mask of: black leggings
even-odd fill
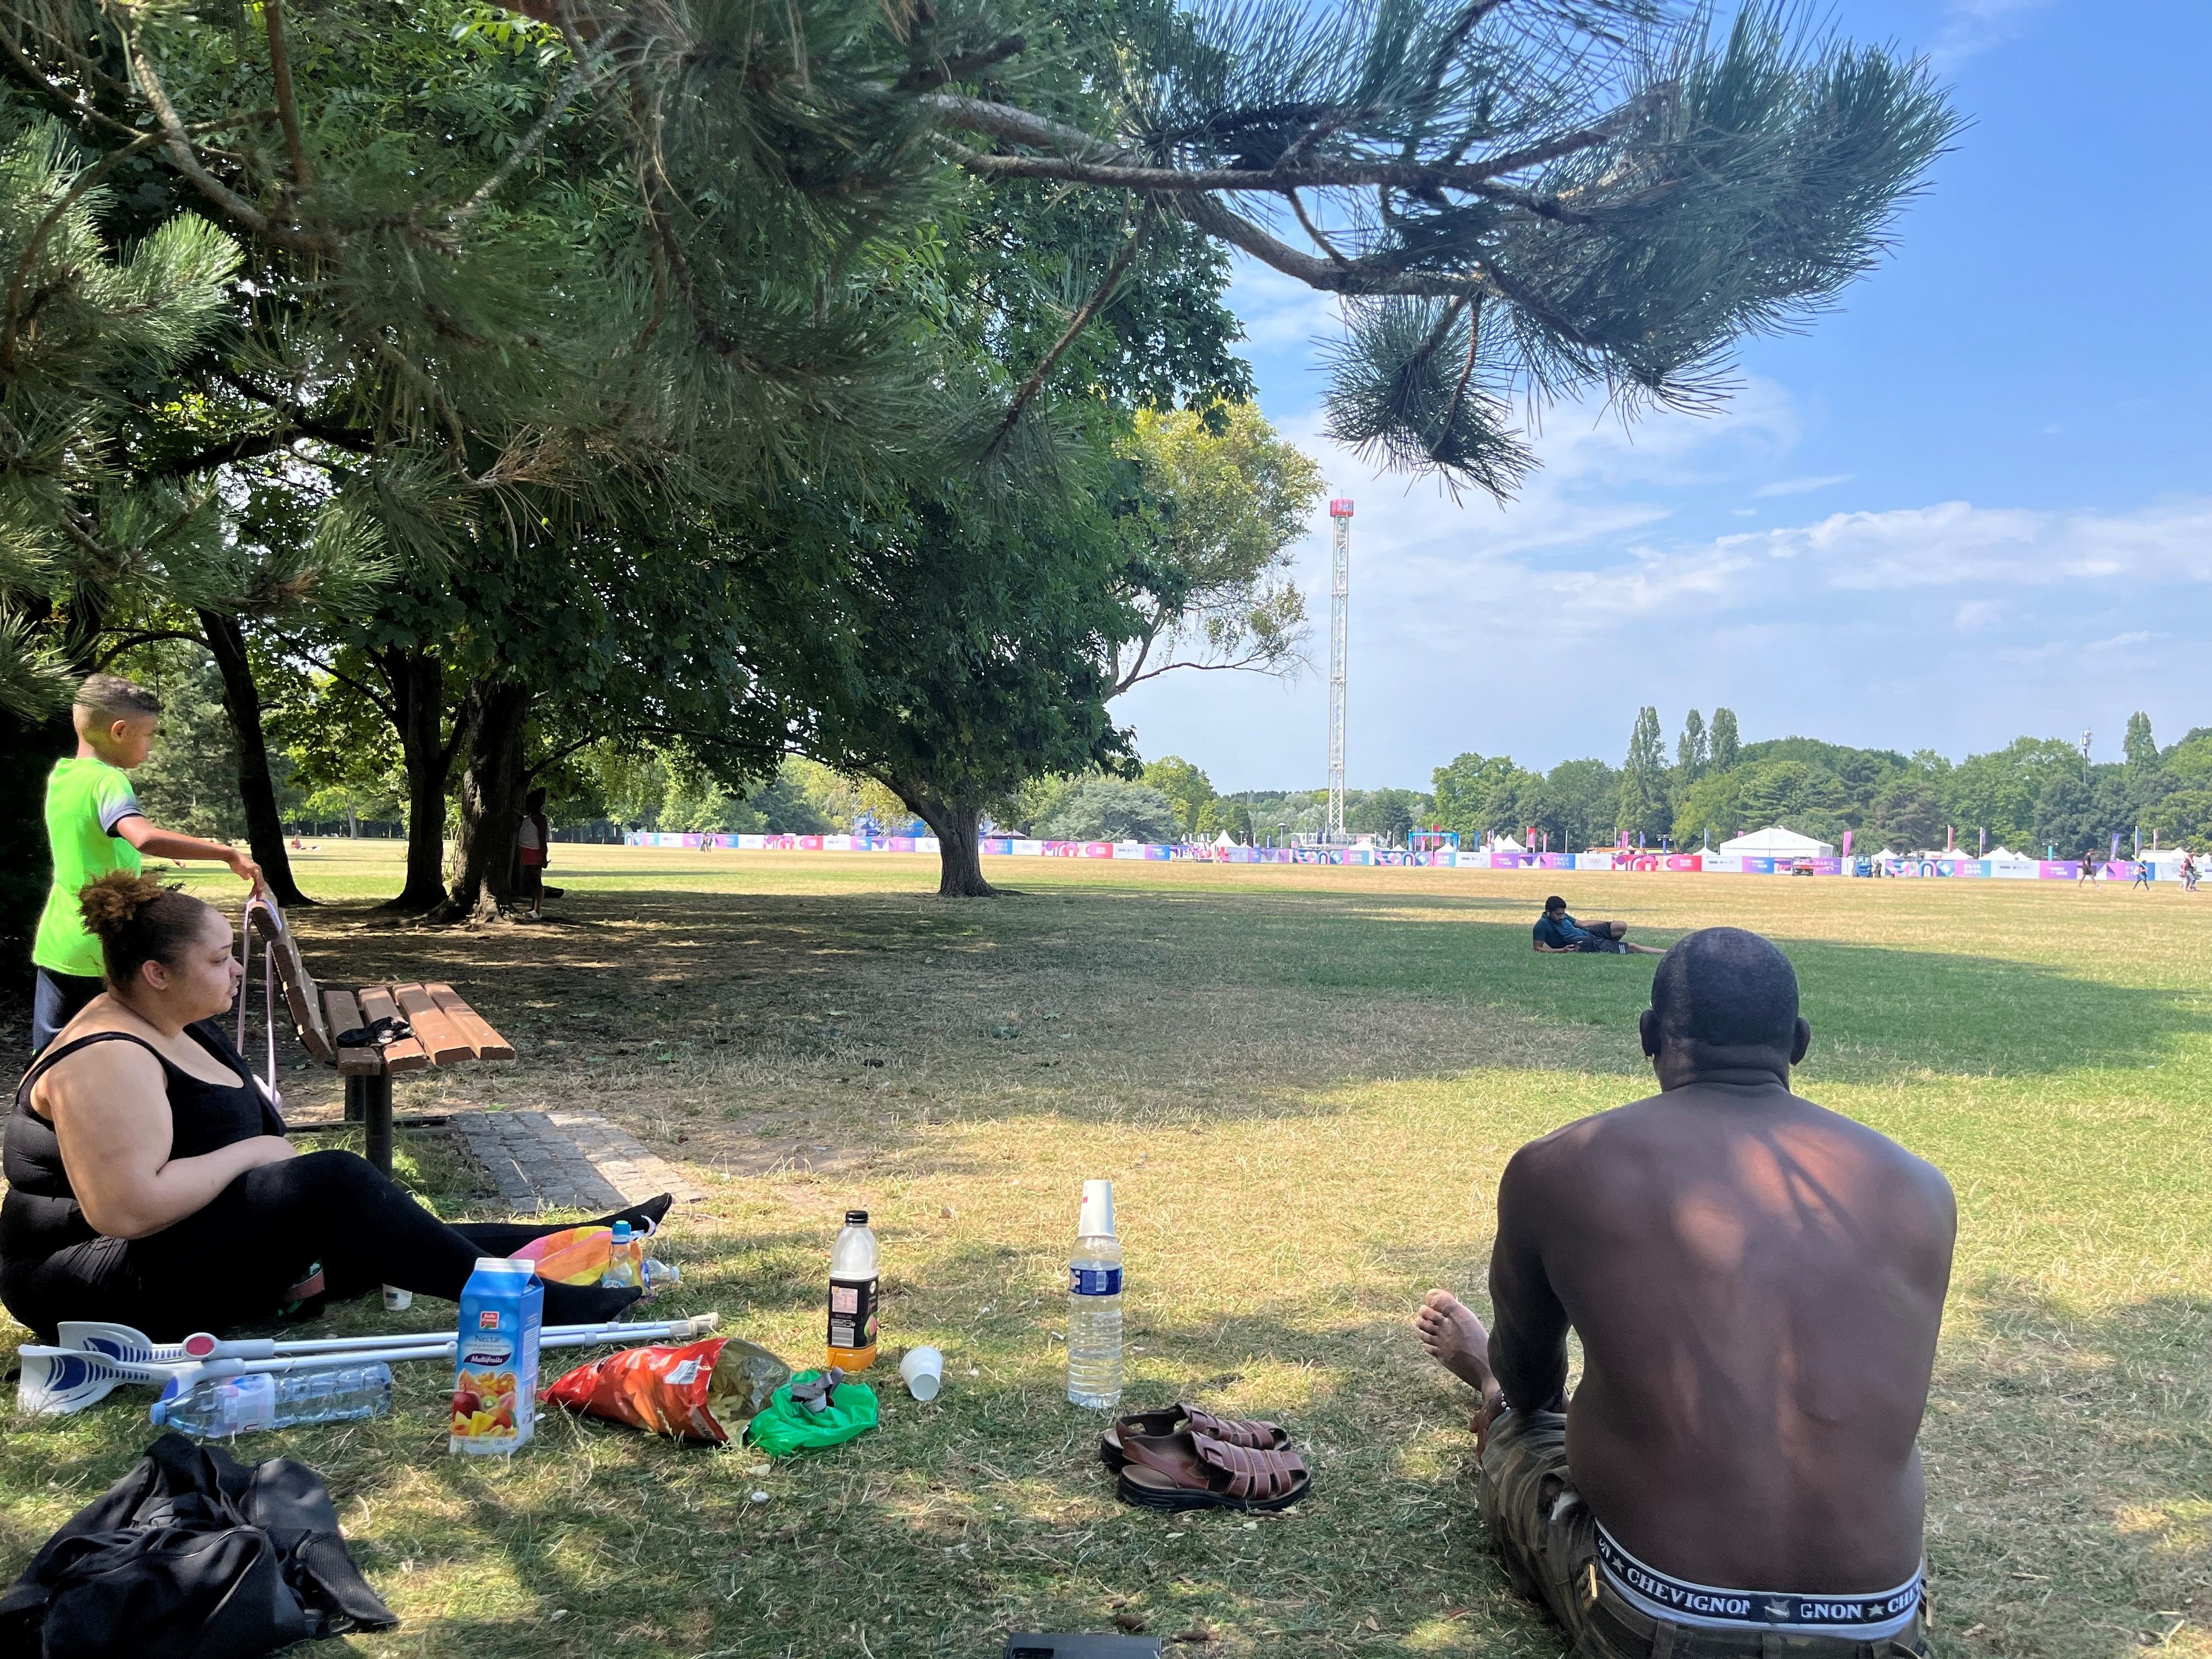
[[[346,1151],[320,1151],[259,1167],[237,1178],[203,1209],[158,1233],[132,1242],[101,1237],[60,1252],[27,1271],[9,1275],[7,1304],[18,1318],[48,1340],[61,1319],[125,1322],[163,1342],[272,1317],[319,1261],[331,1297],[350,1297],[384,1284],[456,1301],[479,1255],[506,1256],[531,1241],[582,1223],[445,1224],[363,1158]],[[548,1323],[587,1322],[612,1318],[639,1296],[636,1289],[546,1285],[544,1316]],[[668,1206],[665,1198],[599,1219],[598,1224],[657,1222]]]

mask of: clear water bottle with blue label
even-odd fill
[[[384,1415],[392,1408],[392,1388],[390,1369],[380,1361],[276,1374],[262,1372],[201,1379],[188,1389],[179,1389],[179,1380],[173,1377],[150,1413],[154,1423],[201,1438],[228,1438],[241,1433],[308,1424],[353,1420]]]
[[[1110,1409],[1118,1404],[1122,1389],[1122,1255],[1115,1231],[1111,1181],[1094,1180],[1085,1182],[1079,1223],[1079,1235],[1070,1265],[1070,1304],[1068,1340],[1068,1399],[1073,1405],[1097,1409]]]

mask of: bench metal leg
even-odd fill
[[[345,1081],[345,1120],[364,1122],[366,1158],[382,1173],[391,1174],[393,1150],[393,1111],[391,1079],[388,1071],[374,1074],[349,1076]]]

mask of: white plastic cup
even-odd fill
[[[945,1358],[939,1349],[925,1346],[909,1349],[900,1362],[899,1374],[914,1399],[923,1403],[933,1400],[940,1391]]]
[[[410,1290],[387,1285],[383,1287],[383,1302],[386,1311],[405,1311],[411,1308],[413,1293]]]

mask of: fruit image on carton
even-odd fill
[[[532,1437],[544,1288],[528,1262],[481,1257],[462,1291],[455,1356],[456,1370],[451,1410],[449,1449],[454,1453],[509,1455]]]

